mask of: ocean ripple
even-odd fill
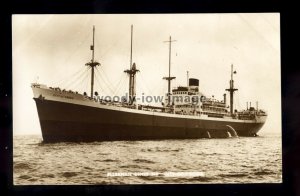
[[[282,175],[281,136],[265,135],[264,137],[248,138],[243,137],[227,139],[209,139],[175,140],[135,141],[126,141],[79,143],[66,143],[46,144],[42,142],[41,137],[37,136],[14,136],[13,160],[14,184],[19,185],[42,184],[97,184],[173,184],[190,183],[194,184],[219,183],[277,183],[282,182]],[[167,177],[162,174],[166,172],[202,172],[206,175],[200,176],[185,176]],[[159,175],[140,176],[130,175],[139,172],[139,173],[148,172],[157,172]],[[115,176],[107,175],[110,173],[120,174],[124,173],[129,176]]]

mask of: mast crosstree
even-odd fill
[[[90,50],[92,50],[92,57],[91,61],[85,64],[87,66],[91,67],[91,93],[90,97],[93,98],[93,94],[94,82],[94,69],[95,67],[100,65],[100,63],[94,60],[94,53],[95,49],[94,38],[95,30],[95,26],[93,26],[93,36],[92,45],[90,46]]]
[[[131,25],[131,41],[130,58],[130,69],[123,71],[129,75],[129,104],[133,104],[135,102],[136,92],[136,79],[135,74],[140,71],[137,69],[136,68],[136,64],[134,63],[132,63],[132,55],[133,31],[133,25]]]

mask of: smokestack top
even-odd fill
[[[195,78],[189,78],[189,86],[199,86],[199,80]]]

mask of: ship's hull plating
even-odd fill
[[[219,121],[199,119],[177,118],[172,117],[151,115],[136,113],[125,112],[75,104],[34,98],[36,103],[44,142],[59,142],[96,141],[119,140],[176,139],[209,138],[224,138],[237,135],[240,136],[255,136],[259,129],[263,126],[264,122],[252,123],[224,121]]]

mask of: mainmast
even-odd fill
[[[130,57],[130,69],[128,70],[123,71],[129,75],[129,104],[133,104],[134,100],[135,102],[136,90],[136,78],[135,76],[137,72],[139,72],[140,71],[136,69],[136,64],[134,63],[132,63],[132,55],[133,31],[133,25],[131,25],[131,40]]]
[[[95,67],[100,65],[100,63],[94,60],[94,53],[95,47],[94,42],[95,26],[93,26],[93,36],[92,45],[90,46],[90,50],[92,50],[92,57],[91,61],[85,64],[86,66],[90,66],[91,68],[91,93],[90,97],[93,98],[93,94],[94,80],[94,69]]]
[[[235,89],[234,86],[233,74],[236,74],[236,71],[233,71],[233,65],[231,65],[231,73],[230,88],[225,90],[228,91],[229,91],[230,95],[230,113],[233,114],[233,100],[234,102],[233,97],[234,92],[238,90],[239,89]]]
[[[169,73],[168,77],[166,77],[162,78],[168,81],[168,101],[167,105],[172,105],[170,104],[171,88],[171,80],[175,79],[177,77],[171,77],[171,43],[176,41],[177,40],[172,40],[171,37],[172,36],[170,36],[168,41],[163,41],[165,42],[169,42]]]

